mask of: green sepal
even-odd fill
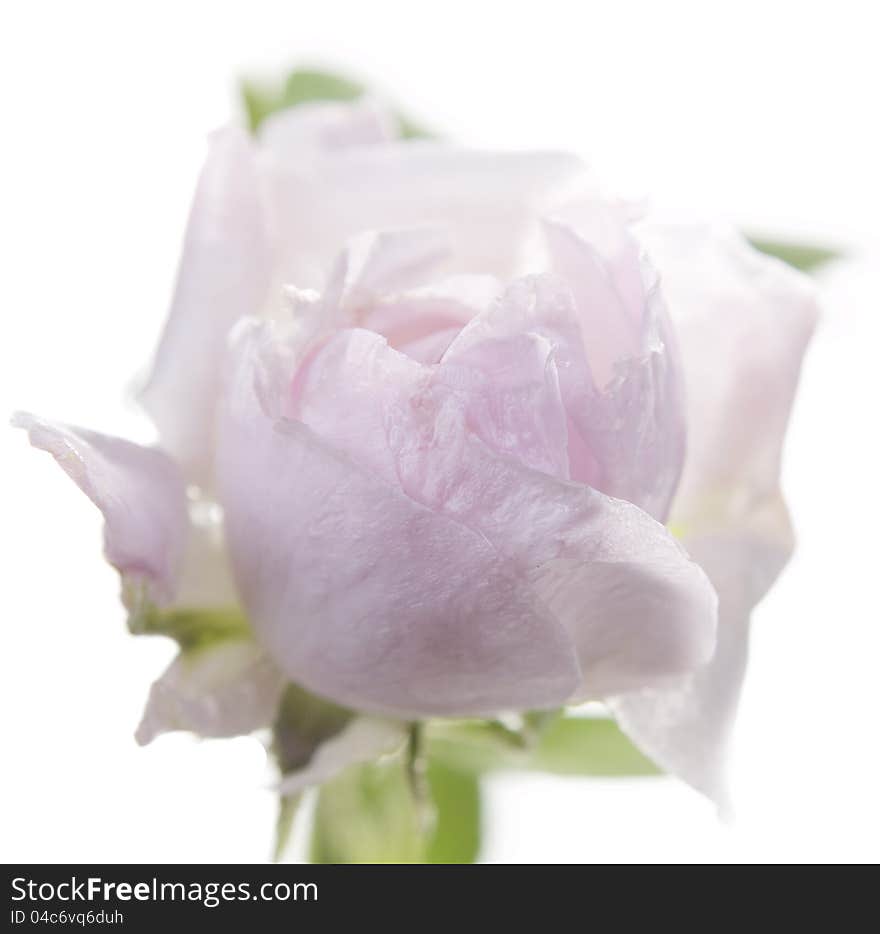
[[[285,687],[272,729],[272,749],[282,776],[301,769],[307,765],[319,746],[340,732],[354,716],[353,711],[316,696],[292,682]]]
[[[242,612],[235,607],[223,608],[192,608],[186,607],[167,609],[161,609],[151,602],[140,601],[129,613],[128,622],[129,631],[135,635],[160,635],[170,637],[177,642],[182,652],[191,652],[214,645],[219,642],[235,639],[252,639],[252,634],[248,621]]]
[[[305,767],[309,762],[320,745],[340,732],[354,716],[353,712],[316,696],[295,684],[286,685],[272,727],[271,751],[282,777]],[[281,861],[289,844],[301,795],[279,795],[279,809],[277,819],[273,857],[276,862]]]

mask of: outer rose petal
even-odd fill
[[[294,794],[308,787],[324,783],[351,765],[372,761],[401,747],[406,738],[406,731],[400,723],[371,717],[356,717],[339,733],[327,740],[318,747],[309,762],[301,769],[285,776],[278,786],[278,791],[284,795]]]
[[[32,444],[54,456],[57,462],[101,511],[105,520],[105,551],[107,560],[125,576],[145,581],[152,600],[165,604],[177,589],[187,538],[187,514],[184,482],[175,464],[163,453],[120,439],[52,422],[24,413],[18,413],[12,423],[27,430]]]
[[[803,357],[817,318],[816,290],[811,280],[780,261],[756,252],[735,231],[706,228],[644,226],[639,232],[658,266],[678,337],[685,377],[688,430],[688,454],[671,521],[688,529],[711,529],[731,520],[748,516],[754,502],[777,494],[783,441]]]
[[[480,345],[480,358],[456,357],[456,362],[429,369],[390,349],[378,335],[362,331],[338,333],[315,358],[300,386],[297,414],[326,440],[390,484],[397,482],[410,498],[476,532],[504,558],[510,571],[567,630],[576,646],[583,679],[577,696],[595,696],[666,681],[706,661],[714,646],[715,596],[702,571],[690,561],[663,527],[633,505],[612,499],[585,486],[563,482],[516,459],[535,460],[540,452],[538,440],[555,420],[560,422],[564,445],[564,422],[545,413],[535,425],[535,400],[562,413],[555,370],[545,357],[533,374],[531,350],[511,341]],[[551,464],[558,435],[550,431],[544,438],[544,464]],[[547,394],[539,395],[536,373],[547,380]],[[468,375],[465,363],[482,365],[482,369]]]
[[[718,652],[708,666],[669,690],[622,697],[613,705],[623,727],[649,756],[719,802],[725,803],[724,764],[746,661],[749,613],[771,585],[791,554],[793,539],[779,488],[779,470],[785,430],[804,352],[816,320],[815,292],[811,282],[780,262],[756,253],[736,233],[695,227],[646,227],[642,232],[661,273],[679,335],[685,370],[690,445],[680,490],[673,505],[671,523],[709,574],[721,598]]]
[[[318,159],[328,152],[353,146],[376,144],[390,142],[396,135],[395,119],[380,103],[368,97],[351,103],[325,102],[308,103],[282,110],[268,117],[260,126],[258,133],[260,141],[280,160],[302,165],[308,158]]]
[[[687,540],[689,551],[710,576],[719,596],[719,619],[717,649],[710,662],[696,672],[662,689],[626,694],[612,700],[609,705],[622,728],[642,750],[665,769],[679,776],[728,811],[730,802],[725,780],[728,750],[747,662],[750,610],[787,560],[791,546],[784,506],[779,500],[767,504],[765,516],[755,516],[755,529],[730,530],[715,537]],[[774,535],[783,534],[776,542]]]
[[[123,576],[129,609],[136,613],[139,600],[164,606],[223,607],[237,603],[216,519],[197,507],[189,510],[184,483],[175,464],[164,453],[115,438],[18,414],[13,423],[28,430],[32,444],[52,454],[65,471],[103,513],[106,558]],[[278,672],[253,643],[235,642],[181,653],[151,690],[143,721],[136,736],[141,743],[149,742],[159,733],[174,729],[189,729],[206,736],[232,736],[269,723],[283,683]]]
[[[140,393],[141,403],[157,425],[163,447],[173,454],[189,477],[205,485],[210,485],[215,412],[220,389],[220,366],[230,328],[241,317],[259,312],[271,282],[273,256],[263,203],[255,146],[244,131],[231,128],[216,132],[199,182],[190,216],[172,305],[148,381]]]
[[[204,737],[215,738],[243,735],[270,724],[275,714],[285,684],[283,676],[255,643],[242,640],[231,640],[180,654],[165,672],[151,687],[146,709],[136,733],[136,740],[144,746],[163,733],[176,730],[190,731]]]
[[[364,471],[299,423],[271,421],[259,407],[252,386],[253,378],[246,340],[231,396],[220,450],[221,484],[233,561],[243,598],[260,639],[289,677],[313,691],[353,707],[406,717],[466,712],[475,714],[556,705],[571,694],[580,678],[569,635],[538,603],[485,538],[448,518],[431,512],[382,479]]]
[[[404,141],[385,145],[361,146],[326,154],[312,169],[276,159],[273,168],[274,185],[280,204],[279,215],[284,252],[281,264],[282,281],[310,288],[320,288],[340,243],[367,230],[433,227],[445,230],[455,250],[448,273],[490,274],[505,278],[520,272],[538,235],[538,218],[574,193],[592,185],[580,160],[558,153],[498,153],[467,150],[432,141]]]

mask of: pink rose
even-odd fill
[[[161,435],[158,450],[21,415],[35,445],[50,451],[105,515],[107,556],[123,577],[127,602],[138,619],[190,609],[217,619],[241,606],[251,628],[156,682],[140,736],[182,727],[217,736],[245,732],[270,721],[286,679],[363,713],[376,727],[373,745],[359,724],[355,753],[326,756],[329,771],[390,742],[387,718],[486,715],[602,698],[647,754],[711,795],[722,795],[719,767],[744,663],[748,613],[783,565],[792,544],[778,487],[780,449],[801,357],[815,317],[812,290],[802,277],[726,232],[633,225],[624,206],[601,197],[577,159],[551,153],[478,153],[438,143],[394,141],[381,108],[365,103],[305,106],[267,120],[257,142],[234,128],[215,134],[193,207],[173,306],[142,401]],[[716,589],[722,601],[716,653]]]

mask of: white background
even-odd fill
[[[485,859],[533,861],[876,860],[880,854],[880,613],[878,609],[878,393],[880,172],[878,28],[866,3],[577,3],[381,2],[43,3],[5,2],[0,25],[2,343],[0,413],[19,407],[110,431],[144,431],[122,402],[125,388],[147,361],[167,304],[182,230],[207,131],[229,118],[237,75],[313,62],[345,67],[395,96],[413,114],[453,138],[486,146],[565,147],[585,155],[611,184],[628,193],[653,192],[658,204],[726,217],[757,230],[814,236],[846,246],[857,258],[829,275],[824,323],[810,353],[788,447],[785,482],[802,541],[797,557],[756,615],[753,657],[740,721],[734,783],[739,815],[734,826],[721,826],[708,804],[674,781],[595,782],[537,777],[495,780],[490,789]],[[1,430],[2,500],[0,860],[262,861],[268,854],[275,810],[264,753],[253,740],[202,742],[176,735],[139,750],[131,737],[148,687],[172,652],[161,640],[134,640],[125,634],[114,573],[101,563],[99,515],[45,455],[30,451],[20,433]]]

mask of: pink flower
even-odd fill
[[[285,679],[374,717],[468,716],[550,707],[587,699],[605,699],[643,750],[705,791],[720,795],[718,767],[741,676],[748,612],[784,564],[791,543],[777,482],[780,448],[799,364],[813,321],[813,294],[803,278],[725,233],[632,226],[623,206],[600,197],[578,160],[553,153],[477,153],[437,143],[393,141],[381,109],[366,103],[301,107],[270,119],[257,142],[235,129],[216,133],[193,206],[174,303],[142,401],[160,432],[159,450],[22,416],[34,444],[50,451],[105,514],[107,558],[119,569],[136,612],[243,608],[253,631],[195,678],[171,670],[156,684],[141,736],[180,726],[217,736],[246,731],[269,721]],[[698,565],[665,526],[669,517]],[[716,588],[721,597],[718,651],[716,645]]]

